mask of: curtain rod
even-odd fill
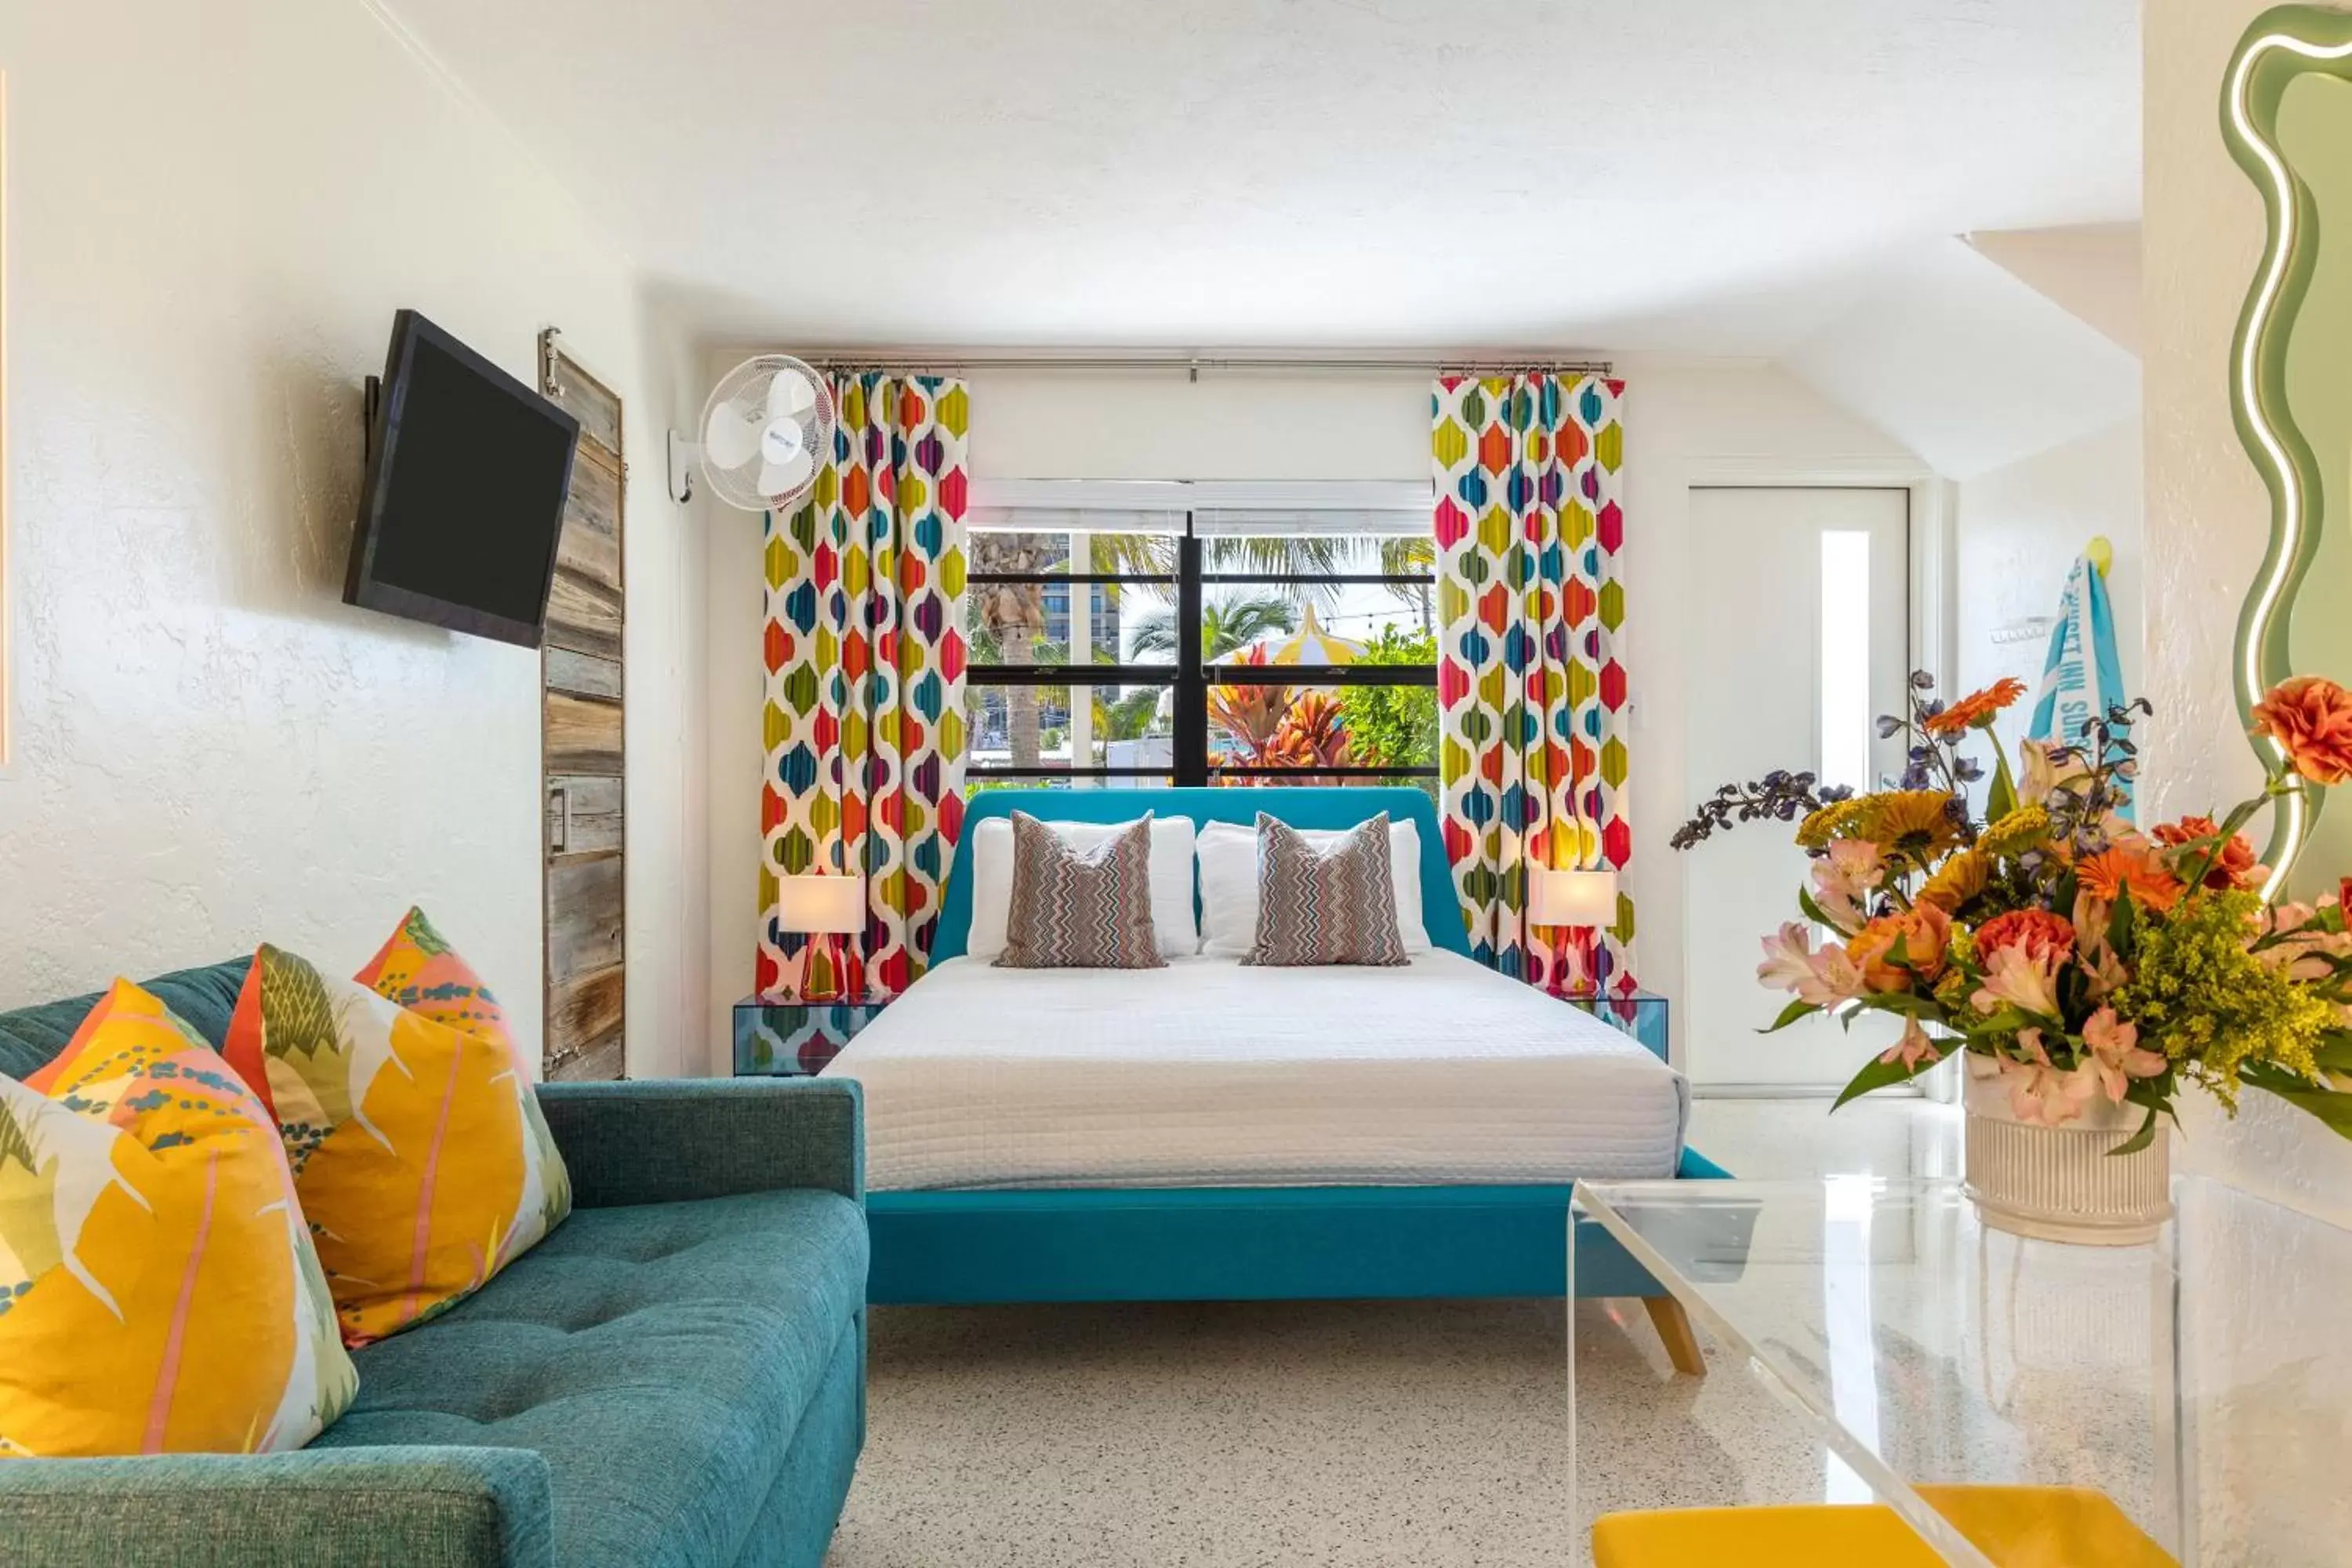
[[[996,369],[1043,370],[1185,370],[1195,380],[1202,371],[1385,371],[1476,374],[1538,372],[1569,374],[1608,374],[1614,369],[1611,360],[1529,358],[1365,358],[1273,355],[1018,354],[963,353],[934,355],[810,353],[800,357],[818,370],[891,370],[908,374]]]

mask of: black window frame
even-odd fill
[[[967,763],[966,782],[1016,783],[1168,777],[1178,788],[1290,779],[1437,779],[1437,766],[1226,765],[1211,760],[1207,693],[1212,686],[1282,686],[1318,689],[1371,686],[1436,687],[1437,664],[1334,666],[1207,664],[1202,638],[1205,589],[1211,586],[1304,584],[1433,586],[1435,574],[1212,572],[1204,569],[1203,542],[1188,510],[1177,544],[1176,573],[967,573],[968,585],[1060,584],[1087,588],[1087,615],[1095,584],[1174,587],[1178,652],[1172,664],[969,664],[964,678],[969,686],[1166,687],[1174,690],[1172,758],[1169,766],[1067,765],[1026,767]],[[1018,531],[1043,534],[1099,531],[1073,527]],[[1076,616],[1081,596],[1073,593],[1070,614]]]

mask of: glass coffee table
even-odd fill
[[[2185,1177],[2175,1183],[2176,1218],[2152,1244],[2099,1248],[2027,1240],[1983,1226],[1957,1180],[1832,1177],[1809,1181],[1665,1181],[1581,1184],[1576,1203],[1642,1262],[1718,1343],[1792,1408],[1834,1458],[1822,1500],[1885,1502],[1947,1562],[1983,1568],[1993,1562],[1928,1503],[1919,1488],[2031,1485],[2099,1494],[2179,1563],[2333,1563],[2352,1561],[2352,1490],[2340,1479],[2352,1424],[2352,1235],[2221,1184]]]

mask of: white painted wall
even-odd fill
[[[1843,310],[1780,360],[1803,384],[1914,450],[1948,479],[1969,479],[2103,429],[2137,413],[2138,365],[2128,351],[1958,237],[1944,237],[1906,252]]]
[[[1744,643],[1739,626],[1689,622],[1672,590],[1704,542],[1688,537],[1688,486],[1735,469],[1757,481],[1819,482],[1831,472],[1895,483],[1925,473],[1916,458],[1772,368],[1754,363],[1625,361],[1628,658],[1634,700],[1632,806],[1637,847],[1630,888],[1637,900],[1643,976],[1654,988],[1679,996],[1682,987],[1682,868],[1665,842],[1696,797],[1718,781],[1686,778],[1678,714],[1686,693],[1706,679],[1711,660],[1770,656]],[[1428,475],[1429,378],[1414,373],[1206,374],[1194,384],[1181,373],[979,372],[972,374],[972,468],[979,478],[1419,479]],[[752,985],[761,766],[760,522],[751,514],[726,513],[709,519],[710,875],[709,997],[714,1021]],[[713,375],[740,356],[728,353],[707,367]]]
[[[1959,484],[1956,517],[1957,605],[1955,693],[1974,690],[2003,677],[2016,677],[2038,692],[2048,647],[2047,634],[2023,641],[1995,643],[1994,632],[2022,621],[2056,616],[2068,573],[2092,536],[2106,535],[2115,550],[2107,584],[2125,689],[2135,696],[2144,689],[2141,605],[2144,564],[2140,422],[2135,418]],[[2031,697],[2009,712],[1997,730],[2011,751],[2032,721]]]
[[[360,469],[360,381],[379,367],[395,307],[415,305],[528,381],[539,329],[551,324],[628,399],[631,792],[631,1070],[671,1071],[683,1028],[699,1033],[699,984],[685,986],[688,843],[670,827],[700,795],[686,693],[702,651],[682,634],[696,614],[688,538],[662,492],[658,435],[683,367],[640,302],[634,268],[548,174],[360,0],[226,0],[191,8],[86,0],[0,8],[0,61],[10,85],[10,424],[17,757],[0,795],[0,1007],[247,952],[264,939],[356,968],[411,901],[425,903],[498,988],[524,1036],[536,1041],[541,1019],[538,658],[530,653],[341,606],[340,589]]]
[[[2260,259],[2265,228],[2257,191],[2226,155],[2215,106],[2230,53],[2246,25],[2266,7],[2257,0],[2147,0],[2145,9],[2145,264],[2147,687],[2158,711],[2147,761],[2149,802],[2164,817],[2232,803],[2260,785],[2260,772],[2240,730],[2229,675],[2236,618],[2269,535],[2267,496],[2235,433],[2228,395],[2228,354],[2238,314]],[[2183,1160],[2256,1190],[2352,1223],[2352,1145],[2278,1103],[2251,1095],[2232,1125],[2191,1096]]]
[[[2141,346],[2139,300],[2142,280],[2139,224],[2136,222],[1973,232],[1964,237],[1969,247],[2136,356]]]

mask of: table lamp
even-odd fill
[[[863,931],[866,922],[866,891],[863,879],[821,872],[780,876],[777,925],[781,931],[806,935],[810,940],[800,991],[801,1001],[830,1002],[843,1000],[843,977],[847,968],[841,938]]]
[[[1579,868],[1528,867],[1528,918],[1533,924],[1584,933],[1578,939],[1590,953],[1593,930],[1613,924],[1618,915],[1619,887],[1617,871],[1609,868]],[[1564,943],[1556,940],[1551,972],[1554,991],[1564,989],[1560,979],[1565,966]],[[1589,961],[1583,967],[1585,991],[1597,990]]]

